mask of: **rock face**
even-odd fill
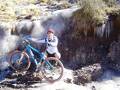
[[[109,59],[108,66],[116,71],[119,71],[120,73],[120,38],[119,41],[115,42],[117,41],[112,42],[110,48],[109,57],[108,61]]]
[[[77,70],[73,72],[74,76],[74,78],[73,82],[76,84],[81,85],[79,84],[84,84],[93,80],[95,80],[99,78],[100,78],[100,77],[103,73],[103,69],[101,65],[97,63],[98,64],[94,64],[86,67],[82,67],[82,68]]]
[[[110,22],[109,24],[107,23],[106,27],[105,32],[109,32],[110,30],[109,37],[104,37],[106,36],[100,37],[92,34],[95,32],[91,32],[91,34],[89,31],[91,31],[90,29],[94,30],[91,28],[90,27],[88,31],[87,37],[85,34],[83,29],[82,31],[81,25],[79,29],[80,29],[80,32],[77,33],[77,29],[75,28],[74,30],[74,27],[79,27],[79,25],[74,25],[69,24],[70,26],[65,32],[62,36],[64,37],[61,37],[62,45],[60,50],[61,50],[63,58],[63,60],[66,60],[66,63],[70,61],[70,62],[69,66],[74,69],[80,68],[80,67],[88,65],[95,63],[99,63],[108,64],[107,60],[108,62],[110,59],[109,65],[110,63],[115,69],[116,67],[115,65],[119,66],[120,65],[116,65],[120,62],[119,58],[120,53],[119,52],[119,41],[118,39],[120,31],[120,25],[119,27],[120,21],[119,15],[115,16],[114,15],[109,17]],[[117,48],[116,51],[111,51],[112,47]],[[114,41],[117,43],[112,46],[111,45]],[[111,53],[109,60],[108,58],[107,58],[109,53]],[[112,64],[115,64],[114,67]],[[105,29],[101,29],[99,30],[103,30]],[[76,23],[79,22],[78,20]],[[117,69],[116,69],[117,71],[119,70]],[[102,25],[101,28],[103,27]],[[72,22],[71,20],[70,22]]]
[[[0,42],[5,36],[5,30],[3,26],[0,26]]]
[[[67,32],[66,33],[66,34],[61,37],[61,39],[62,43],[60,47],[62,49],[60,49],[62,53],[61,53],[63,57],[61,58],[67,62],[65,63],[70,62],[69,65],[70,68],[75,69],[80,68],[80,67],[96,63],[101,63],[102,61],[106,56],[108,52],[108,44],[106,42],[108,41],[104,39],[103,42],[99,38],[89,37],[79,36],[81,37],[77,38],[72,37],[71,32],[72,34],[72,30]]]
[[[26,35],[31,33],[29,32],[32,32],[33,24],[31,20],[27,20],[27,19],[23,21],[20,21],[16,23],[18,25],[16,27],[12,28],[11,34],[16,35],[23,34],[24,35],[25,33]]]
[[[116,17],[115,17],[113,22],[114,24],[113,23],[114,30],[112,34],[112,38],[113,40],[110,45],[109,48],[109,52],[107,56],[107,60],[105,60],[109,62],[107,63],[108,67],[109,67],[115,70],[116,71],[120,72],[120,15]]]

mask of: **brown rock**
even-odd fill
[[[103,71],[103,69],[99,63],[95,63],[97,64],[90,65],[77,70],[73,72],[74,76],[74,78],[73,82],[76,84],[81,85],[79,84],[83,84],[93,81],[91,80],[96,80],[102,75]]]

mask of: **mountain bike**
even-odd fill
[[[45,58],[44,56],[45,54],[41,52],[41,51],[37,49],[32,46],[29,40],[25,39],[23,40],[23,44],[25,47],[25,49],[21,51],[17,50],[16,50],[12,52],[11,53],[9,62],[11,67],[16,71],[19,72],[24,72],[28,70],[32,64],[31,62],[34,62],[36,65],[37,69],[40,68],[40,72],[42,72],[42,74],[46,80],[50,82],[54,82],[60,80],[62,78],[63,74],[63,69],[64,67],[61,61],[58,59],[54,57],[49,57]],[[35,52],[36,53],[38,57],[36,58],[33,52]]]

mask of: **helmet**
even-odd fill
[[[54,35],[54,30],[52,29],[50,29],[47,31],[47,35],[49,33],[53,33]]]

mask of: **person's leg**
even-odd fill
[[[53,53],[55,54],[50,54],[50,53],[46,51],[46,56],[49,57],[55,57],[59,59],[61,58],[61,54],[59,52]]]
[[[61,55],[58,51],[56,54],[55,52],[55,57],[59,59],[61,58]]]
[[[47,51],[43,52],[42,51],[43,59],[45,59],[49,56],[48,55]]]

